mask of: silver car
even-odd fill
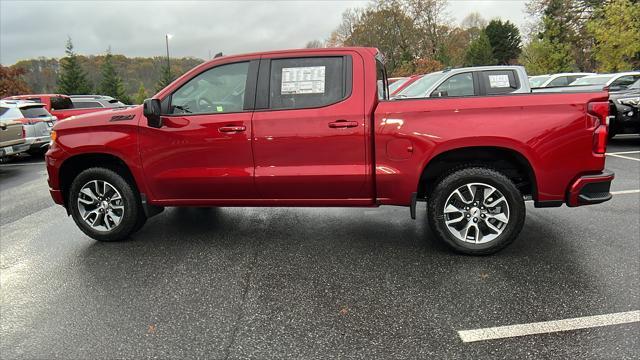
[[[23,145],[28,153],[35,155],[43,154],[48,148],[50,141],[50,137],[51,129],[57,120],[57,118],[49,113],[46,109],[45,104],[22,100],[2,100],[0,103],[0,121],[18,121],[22,123],[25,143]]]

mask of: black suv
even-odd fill
[[[626,89],[610,93],[610,113],[611,115],[609,129],[609,136],[612,137],[618,134],[640,134],[640,80],[636,80],[633,84],[629,85]]]

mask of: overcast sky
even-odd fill
[[[304,47],[307,41],[315,39],[325,40],[340,21],[342,12],[348,8],[366,6],[367,1],[198,1],[191,2],[185,1],[22,1],[0,0],[0,62],[4,65],[10,65],[19,60],[38,57],[60,57],[64,55],[64,47],[67,36],[72,38],[77,52],[86,55],[103,53],[109,45],[114,53],[130,56],[162,56],[165,52],[164,33],[175,35],[170,41],[171,57],[190,56],[207,59],[210,53],[222,52],[228,54],[267,50]],[[525,20],[524,8],[526,0],[450,0],[448,14],[457,23],[469,13],[476,11],[488,19],[499,17],[522,26]]]

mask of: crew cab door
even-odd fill
[[[357,53],[344,51],[324,52],[314,55],[262,58],[260,66],[256,105],[256,110],[253,117],[253,144],[255,167],[255,182],[259,195],[264,199],[300,200],[305,199],[316,199],[320,203],[342,203],[346,198],[350,200],[372,198],[370,170],[367,166],[368,136],[369,127],[365,117],[363,60]]]
[[[142,164],[148,185],[156,200],[176,200],[191,203],[220,199],[251,199],[256,197],[253,181],[253,162],[250,135],[252,130],[251,121],[257,71],[259,61],[251,59],[241,60],[234,59],[233,62],[219,64],[203,71],[186,82],[162,100],[162,128],[148,127],[144,118],[140,124],[139,144]]]

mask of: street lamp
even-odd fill
[[[169,44],[168,46],[169,39],[170,39],[174,36],[171,34],[167,34],[165,35],[166,43],[167,63],[168,73],[172,73],[170,71],[170,65],[169,48]]]

